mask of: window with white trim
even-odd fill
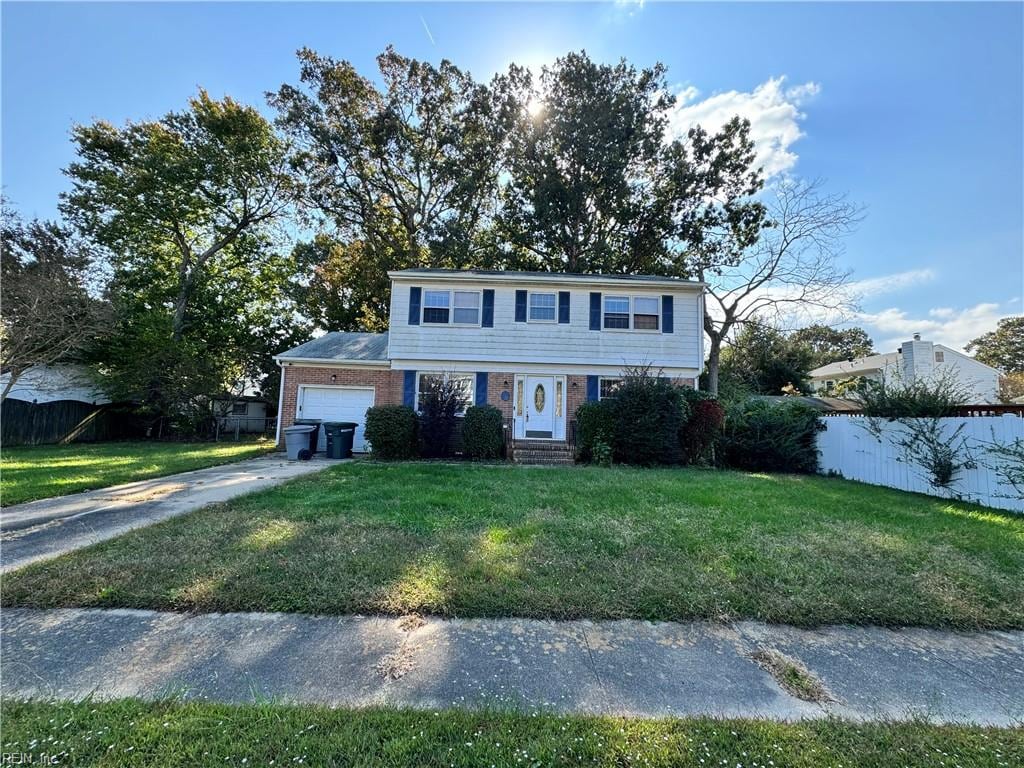
[[[243,401],[241,402],[234,402],[232,405],[232,415],[247,415],[248,407],[248,403]]]
[[[940,350],[934,352],[935,362],[939,363],[944,362],[944,352]]]
[[[638,296],[633,298],[632,302],[633,328],[636,330],[658,330],[659,326],[661,306],[659,297]]]
[[[629,319],[630,311],[630,300],[628,296],[605,296],[603,299],[603,327],[607,329],[629,329],[630,325]]]
[[[457,324],[472,325],[479,325],[480,321],[480,312],[481,296],[480,292],[474,291],[454,291],[454,300],[453,323]]]
[[[557,297],[555,293],[535,293],[531,292],[529,295],[529,303],[528,320],[535,322],[554,322],[557,318]]]
[[[616,392],[622,384],[622,378],[609,378],[601,377],[599,380],[599,388],[598,397],[600,401],[614,396]]]
[[[475,375],[471,373],[464,373],[421,372],[417,375],[416,390],[416,412],[422,412],[424,405],[425,397],[429,392],[434,381],[443,381],[450,380],[455,382],[462,391],[462,407],[456,412],[460,415],[464,413],[467,407],[473,404],[475,395]]]
[[[447,291],[424,291],[423,306],[423,324],[448,324],[450,313],[450,293]]]

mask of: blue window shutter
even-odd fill
[[[673,296],[669,295],[662,295],[662,333],[674,333],[673,318]]]
[[[489,328],[493,327],[494,323],[494,289],[484,289],[482,295],[482,327]]]
[[[515,295],[515,322],[526,322],[527,318],[527,290],[516,290]]]
[[[403,394],[403,404],[409,407],[415,408],[416,371],[410,370],[404,371]]]
[[[420,323],[421,299],[422,289],[419,287],[411,287],[410,290],[408,325],[417,325]]]
[[[595,375],[587,375],[586,390],[586,397],[588,402],[596,402],[599,398],[599,377]]]
[[[558,294],[558,322],[561,324],[568,324],[570,321],[570,293],[567,291],[560,291]]]
[[[601,330],[601,292],[590,292],[590,330]]]
[[[475,404],[478,405],[487,405],[488,374],[485,372],[476,372],[476,381]]]

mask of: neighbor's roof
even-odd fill
[[[818,378],[851,375],[878,370],[897,364],[900,359],[900,354],[896,352],[877,354],[855,359],[851,361],[846,360],[828,364],[812,370],[807,374],[812,378]]]
[[[328,360],[368,362],[386,362],[388,358],[388,333],[335,332],[331,332],[278,355],[275,360]]]
[[[862,410],[862,406],[855,401],[840,398],[813,396],[790,396],[756,395],[751,399],[761,400],[773,403],[800,402],[809,406],[825,412],[844,412],[857,413]]]
[[[489,281],[550,282],[613,283],[630,283],[692,287],[705,287],[703,282],[663,276],[650,275],[592,274],[522,271],[484,270],[479,269],[463,270],[432,268],[413,268],[388,272],[389,277],[415,277],[441,280],[450,278]]]

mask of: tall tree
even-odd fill
[[[1011,316],[999,320],[995,330],[985,333],[968,343],[965,349],[981,362],[999,369],[1005,373],[1024,373],[1024,316]]]
[[[189,303],[217,258],[236,260],[260,251],[247,246],[232,248],[244,239],[264,237],[268,226],[283,217],[291,201],[291,176],[287,173],[285,148],[259,111],[226,98],[218,102],[202,90],[186,112],[170,112],[159,121],[132,123],[120,128],[105,122],[75,126],[72,133],[79,158],[65,171],[72,181],[72,190],[63,196],[62,212],[95,241],[109,250],[115,269],[134,270],[142,266],[158,265],[174,282],[172,338],[180,342],[190,322]]]
[[[808,390],[807,373],[813,366],[812,352],[806,345],[795,343],[780,330],[769,325],[755,322],[745,323],[734,338],[722,352],[721,365],[721,375],[734,388],[748,391],[756,394],[775,395],[783,394],[790,386],[804,392]]]
[[[218,102],[202,90],[184,112],[171,112],[158,121],[127,124],[119,128],[103,122],[73,128],[78,157],[66,170],[74,186],[62,201],[62,212],[106,251],[113,273],[109,293],[116,315],[110,340],[95,350],[94,360],[117,398],[136,400],[162,424],[168,418],[190,421],[202,414],[207,398],[235,388],[265,372],[267,355],[276,349],[277,339],[290,337],[295,314],[283,291],[295,268],[280,252],[274,240],[292,202],[293,183],[287,168],[285,147],[258,111],[227,98]]]
[[[843,237],[852,232],[861,219],[862,211],[841,196],[820,193],[821,182],[784,181],[777,185],[767,210],[772,225],[762,230],[755,242],[749,244],[749,230],[739,229],[746,242],[740,242],[727,231],[721,238],[725,245],[699,251],[692,274],[708,283],[705,305],[704,329],[710,340],[707,364],[708,391],[718,393],[720,363],[723,344],[735,330],[750,322],[777,324],[795,321],[819,311],[841,314],[853,309],[857,298],[845,288],[849,274],[838,266]]]
[[[864,329],[857,327],[840,329],[820,324],[814,324],[794,331],[789,336],[790,343],[806,346],[812,354],[811,369],[835,362],[858,358],[873,354],[873,346],[871,338]]]
[[[567,272],[687,274],[692,266],[683,257],[684,252],[720,252],[714,229],[727,229],[744,245],[743,233],[758,232],[764,209],[748,197],[760,188],[760,176],[752,167],[754,154],[748,124],[736,119],[713,137],[696,127],[683,139],[672,139],[667,132],[671,103],[663,65],[638,70],[623,60],[614,65],[597,64],[582,52],[569,54],[543,69],[537,82],[517,68],[496,79],[492,89],[520,103],[505,162],[509,174],[497,229],[505,242],[534,268]]]
[[[401,56],[390,47],[376,59],[383,90],[357,72],[353,65],[304,49],[299,51],[301,86],[283,85],[267,97],[279,113],[278,122],[295,144],[292,163],[305,182],[306,201],[338,227],[343,241],[361,241],[371,254],[399,266],[464,266],[480,257],[476,240],[480,225],[492,212],[499,171],[495,158],[508,131],[510,110],[467,74],[445,59],[437,66]]]
[[[54,223],[35,220],[25,225],[5,201],[0,201],[0,303],[3,309],[0,325],[0,368],[8,377],[0,396],[0,401],[4,400],[23,373],[31,367],[80,360],[85,352],[107,329],[109,322],[108,307],[88,291],[98,287],[99,268],[90,249],[70,232]]]

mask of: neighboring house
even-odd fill
[[[1000,371],[982,363],[967,355],[940,344],[922,340],[916,333],[911,341],[904,342],[896,352],[872,355],[852,360],[832,363],[810,371],[809,379],[814,392],[833,392],[840,384],[861,378],[877,381],[884,377],[888,380],[909,383],[920,380],[934,379],[941,376],[954,376],[959,384],[969,392],[967,404],[997,403]]]
[[[263,397],[250,395],[238,396],[214,399],[212,403],[213,412],[219,423],[220,432],[232,432],[236,430],[242,433],[262,433],[267,431],[268,403]]]
[[[695,387],[703,362],[703,283],[661,277],[414,269],[390,272],[392,291],[389,333],[331,333],[274,357],[282,369],[278,430],[301,418],[357,422],[355,450],[366,450],[363,431],[366,409],[377,404],[405,404],[418,409],[421,388],[428,375],[453,375],[463,382],[469,403],[493,405],[501,410],[516,439],[566,441],[576,409],[585,400],[596,400],[614,390],[626,367],[648,364],[682,384]]]
[[[7,397],[29,403],[40,404],[61,401],[74,401],[97,405],[110,403],[110,399],[95,384],[86,366],[75,364],[55,364],[29,368],[18,378]],[[0,392],[5,388],[10,378],[8,373],[0,374]]]

